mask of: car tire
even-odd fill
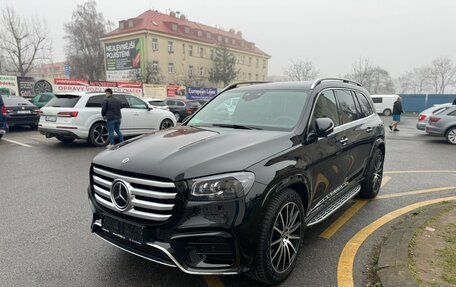
[[[181,118],[179,113],[175,112],[177,113],[174,113],[174,115],[176,119],[177,122],[179,122],[180,118]]]
[[[445,137],[448,143],[456,145],[456,127],[452,127],[450,128],[449,128],[445,135]]]
[[[30,125],[30,127],[32,130],[36,130],[38,127],[38,125],[36,124],[32,124],[34,125]]]
[[[3,136],[3,134],[0,134],[0,140]]]
[[[61,137],[60,136],[56,137],[56,138],[63,143],[71,143],[75,141],[75,138],[67,137]]]
[[[172,120],[168,119],[164,119],[160,124],[159,130],[162,130],[174,127],[174,124]]]
[[[89,133],[88,142],[92,145],[98,147],[106,146],[108,143],[108,132],[107,128],[106,123],[102,122],[96,122],[91,128]]]
[[[381,149],[376,149],[369,164],[366,174],[365,178],[361,185],[361,190],[356,197],[364,198],[368,199],[376,197],[380,190],[383,177],[383,173],[384,155]]]
[[[383,115],[386,116],[391,116],[392,112],[390,109],[386,109],[383,111]]]
[[[305,214],[303,205],[300,197],[294,190],[286,189],[275,196],[267,206],[264,213],[263,219],[260,225],[261,228],[257,242],[253,266],[247,275],[253,279],[268,284],[277,284],[283,281],[287,278],[294,268],[298,257],[304,229],[304,218]],[[292,218],[297,217],[292,221],[287,221],[286,218]]]

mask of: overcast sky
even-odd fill
[[[182,12],[191,20],[213,26],[217,25],[227,29],[233,28],[242,31],[244,37],[272,56],[270,63],[269,75],[281,75],[285,66],[293,59],[310,59],[320,71],[322,75],[329,76],[343,75],[350,72],[352,62],[360,57],[369,58],[373,63],[386,69],[395,77],[415,67],[427,64],[440,55],[451,57],[456,62],[456,0],[450,0],[259,0],[125,0],[97,0],[98,8],[106,18],[116,23],[121,20],[137,16],[148,9],[155,9],[165,13],[168,9]],[[9,5],[14,7],[18,13],[27,16],[40,15],[47,19],[53,43],[54,57],[56,61],[64,60],[63,23],[70,21],[72,10],[84,0],[1,0],[0,8]]]

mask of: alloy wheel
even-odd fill
[[[374,165],[373,180],[372,185],[373,183],[373,190],[376,194],[380,190],[383,174],[383,155],[380,153],[378,153],[375,159]]]
[[[276,217],[271,234],[269,249],[272,266],[277,273],[285,273],[294,261],[297,255],[301,238],[302,218],[300,210],[296,203],[290,202],[284,205]]]
[[[173,125],[172,121],[171,121],[167,119],[163,121],[162,122],[160,126],[160,130],[167,129],[173,127]]]
[[[108,133],[107,128],[103,125],[99,125],[94,128],[93,133],[94,136],[93,137],[96,143],[100,145],[103,145],[107,143],[108,139]]]
[[[453,144],[456,144],[456,129],[453,129],[448,132],[447,137],[448,141]]]

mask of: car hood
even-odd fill
[[[292,147],[293,134],[289,132],[272,131],[240,130],[225,128],[215,128],[205,129],[182,126],[152,134],[114,150],[106,150],[94,158],[93,163],[115,169],[154,176],[169,179],[176,181],[229,172],[245,170],[252,165],[275,154]]]

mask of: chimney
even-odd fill
[[[235,30],[234,29],[230,29],[229,32],[229,33],[234,34],[235,34]]]
[[[176,18],[176,13],[173,11],[171,11],[170,14],[170,16]]]
[[[185,21],[186,20],[186,16],[183,14],[181,14],[180,17],[181,20]]]
[[[237,31],[236,35],[241,38],[242,38],[242,32],[241,31]]]

